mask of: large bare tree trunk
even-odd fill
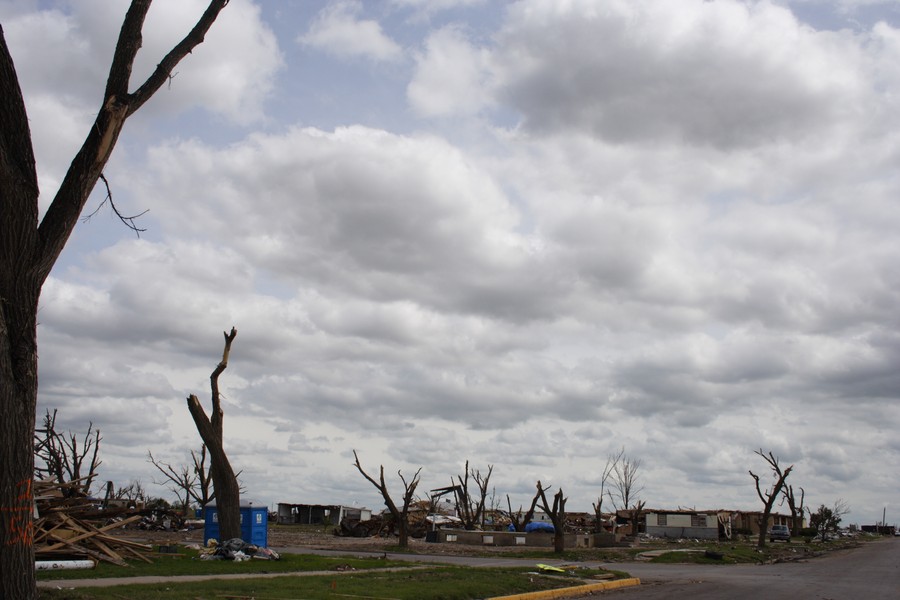
[[[143,105],[168,80],[175,66],[203,40],[206,33],[229,0],[213,0],[189,34],[159,62],[155,71],[135,92],[129,92],[132,65],[142,40],[141,31],[151,0],[133,0],[123,20],[101,105],[95,121],[40,223],[38,204],[39,195],[38,180],[28,118],[13,60],[0,27],[0,484],[0,598],[14,600],[35,598],[32,509],[33,443],[36,414],[38,372],[36,319],[41,287],[66,244],[90,194],[107,163],[126,119]]]
[[[773,475],[775,482],[770,490],[768,489],[764,491],[760,486],[760,477],[756,475],[751,471],[748,472],[754,480],[757,493],[764,506],[759,525],[759,535],[757,545],[760,548],[764,548],[766,544],[766,540],[768,525],[768,520],[771,514],[775,502],[778,498],[785,484],[785,481],[793,469],[793,465],[782,471],[778,459],[771,451],[766,454],[760,449],[754,453],[759,455],[768,463]]]
[[[561,487],[554,496],[552,507],[548,502],[545,494],[546,488],[545,489],[539,480],[537,483],[537,494],[540,498],[540,508],[549,516],[554,527],[554,549],[555,553],[563,553],[565,549],[565,536],[566,512],[565,507],[567,500]]]
[[[227,367],[231,345],[236,335],[236,329],[232,328],[230,333],[224,334],[225,342],[222,359],[210,376],[211,386],[212,407],[211,416],[207,416],[197,397],[193,394],[187,398],[188,407],[200,435],[211,457],[211,471],[216,500],[220,538],[226,540],[241,537],[240,514],[240,489],[237,479],[224,450],[223,439],[223,412],[221,408],[218,384],[218,377]]]

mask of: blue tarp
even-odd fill
[[[554,533],[555,531],[553,524],[542,522],[529,522],[525,527],[525,533],[534,532],[543,532]]]

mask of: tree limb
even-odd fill
[[[121,28],[109,75],[102,106],[81,148],[73,160],[58,191],[39,226],[35,259],[36,275],[41,283],[45,280],[66,243],[89,196],[110,157],[126,119],[142,106],[163,84],[179,61],[204,40],[206,33],[222,9],[228,4],[228,0],[212,0],[203,15],[187,36],[166,55],[146,82],[133,95],[127,92],[134,60],[141,43],[141,28],[151,0],[133,0]]]

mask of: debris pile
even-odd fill
[[[239,538],[234,538],[220,544],[214,539],[208,540],[206,549],[201,550],[200,560],[231,560],[238,562],[249,560],[252,558],[267,560],[280,560],[280,555],[276,552],[267,548],[248,543]]]
[[[142,514],[129,514],[127,509],[101,511],[94,501],[78,490],[78,482],[60,483],[55,481],[35,480],[34,485],[35,511],[34,528],[34,547],[36,560],[85,559],[108,562],[127,567],[126,558],[135,558],[148,562],[152,561],[142,553],[151,551],[153,547],[111,536],[111,531],[141,520]]]

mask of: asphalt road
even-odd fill
[[[803,561],[768,565],[670,565],[643,563],[611,564],[602,566],[624,570],[641,579],[642,585],[606,593],[628,600],[697,599],[762,600],[900,600],[900,536],[864,544],[859,548],[836,552],[823,557]]]
[[[836,551],[825,556],[806,560],[764,565],[695,565],[657,564],[640,562],[614,563],[588,562],[583,565],[626,571],[642,581],[640,586],[604,592],[604,596],[621,597],[627,600],[666,600],[686,598],[704,600],[900,600],[900,536],[866,543],[855,549]],[[386,556],[392,560],[425,561],[471,566],[520,566],[534,562],[521,559],[450,556],[390,554]],[[557,564],[561,561],[544,558],[543,563]],[[595,594],[581,598],[597,598]],[[299,548],[285,551],[304,551]]]

